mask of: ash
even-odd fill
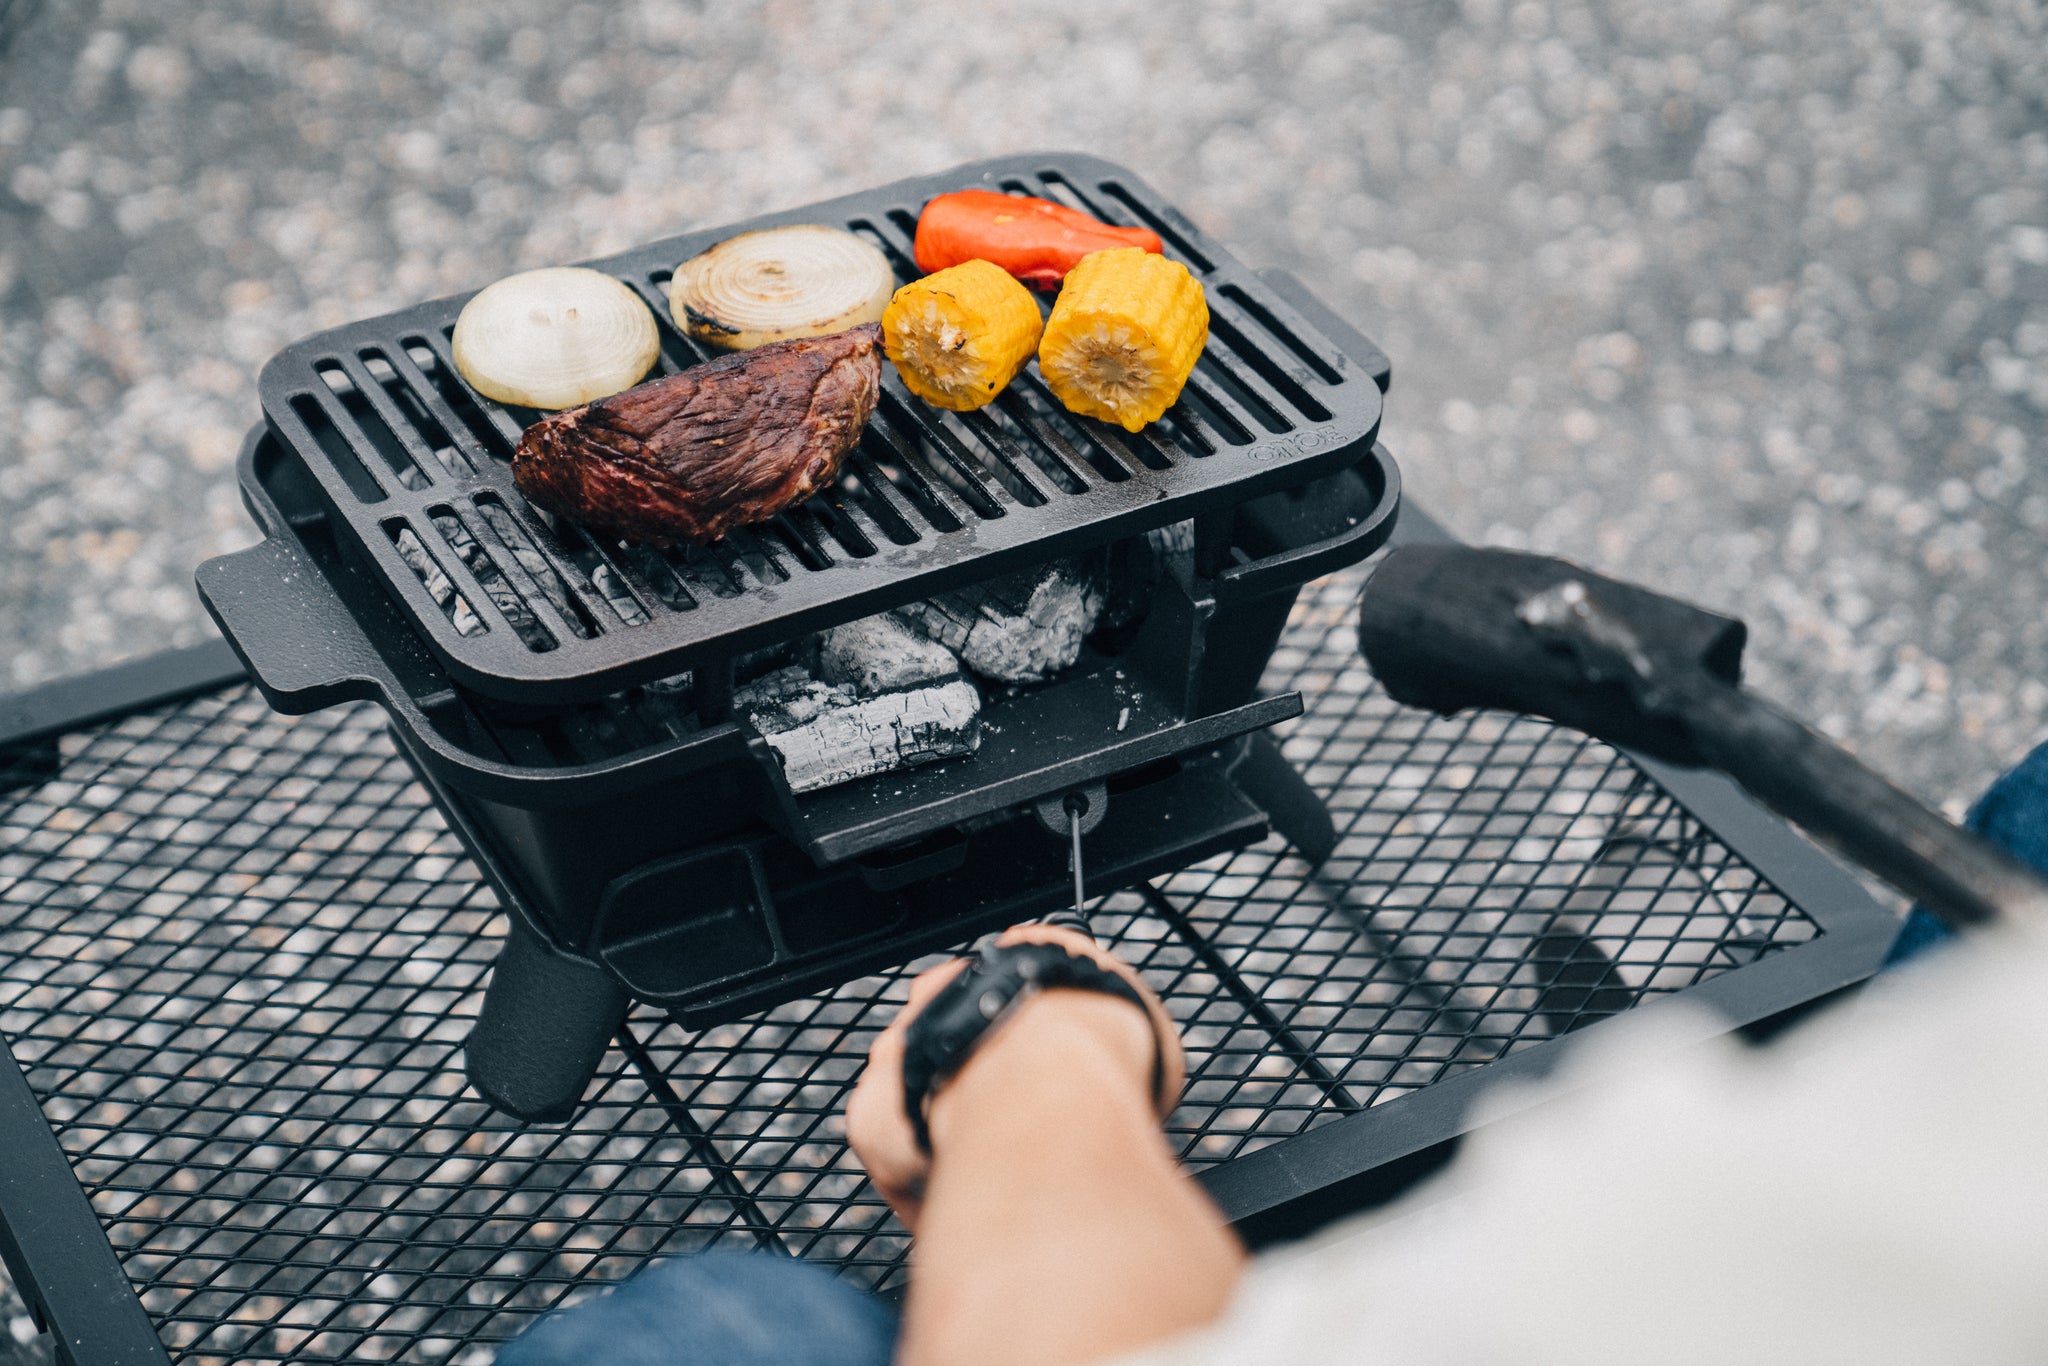
[[[734,704],[778,754],[793,792],[803,793],[880,773],[973,753],[979,745],[981,692],[962,672],[970,671],[989,687],[1043,682],[1077,663],[1084,639],[1102,617],[1106,597],[1100,572],[1076,559],[1029,569],[954,593],[847,624],[768,653],[769,670],[735,691]],[[1151,543],[1139,537],[1134,543],[1142,552]]]

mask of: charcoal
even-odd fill
[[[944,681],[961,675],[960,659],[944,645],[919,635],[900,618],[887,612],[828,630],[820,637],[817,674],[824,683],[846,686],[863,696]]]
[[[451,514],[432,515],[432,522],[448,544],[460,556],[493,604],[528,648],[543,651],[556,648],[555,638],[462,521]]]
[[[919,633],[953,651],[970,670],[1004,684],[1037,682],[1077,661],[1082,641],[1098,620],[1104,599],[1100,576],[1077,561],[1066,560],[1024,571],[897,609],[898,614]]]
[[[747,718],[777,753],[792,791],[810,792],[866,776],[974,752],[979,743],[979,693],[966,679],[862,698],[848,687],[820,682],[798,666],[778,670],[734,692],[734,709]]]
[[[647,690],[673,696],[685,695],[690,689],[693,675],[688,670],[680,673],[653,680],[644,685]]]
[[[494,500],[479,498],[475,504],[489,531],[578,636],[588,638],[594,633],[572,602],[568,589],[546,557],[538,550],[507,509]]]
[[[631,626],[645,624],[649,619],[647,612],[623,580],[608,562],[600,559],[591,569],[590,576],[592,585],[624,624]]]
[[[795,666],[812,675],[817,676],[818,637],[814,635],[801,635],[792,639],[737,654],[733,661],[734,684],[742,687],[779,670]]]
[[[1185,584],[1192,579],[1196,534],[1194,521],[1185,521],[1154,529],[1146,534],[1145,540],[1157,556],[1164,572]]]
[[[446,573],[428,552],[410,527],[399,531],[394,540],[399,555],[417,576],[460,634],[466,637],[484,633],[486,626]]]

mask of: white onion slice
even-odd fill
[[[671,281],[671,313],[677,325],[693,337],[726,349],[745,350],[779,340],[828,335],[880,319],[896,285],[887,258],[877,247],[852,233],[813,224],[759,230],[735,236],[680,264]]]
[[[656,319],[643,300],[615,277],[587,268],[561,267],[528,271],[499,280],[474,296],[460,313],[452,338],[453,360],[460,373],[476,390],[500,402],[542,409],[574,407],[631,388],[652,368],[660,349]]]

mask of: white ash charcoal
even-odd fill
[[[858,700],[850,690],[820,682],[799,664],[773,670],[733,690],[732,704],[735,711],[747,716],[765,735],[812,721],[828,707],[849,705]]]
[[[606,556],[622,552],[615,542],[608,550],[606,541],[587,532],[567,519],[542,513],[542,521],[556,541],[556,555],[564,564],[582,569],[586,583],[624,625],[641,625],[650,620],[647,612]]]
[[[643,685],[646,691],[664,696],[676,698],[686,698],[691,690],[694,675],[690,672],[687,671],[651,681]]]
[[[642,625],[650,618],[622,578],[608,563],[601,560],[590,567],[590,580],[594,588],[625,625]]]
[[[733,658],[733,671],[735,684],[742,687],[776,672],[794,666],[815,677],[818,641],[816,635],[804,635],[760,649],[742,652]]]
[[[693,674],[687,671],[640,685],[645,709],[674,735],[680,737],[692,730]]]
[[[1013,574],[896,610],[916,631],[948,647],[975,673],[1005,683],[1034,683],[1072,665],[1079,656],[1082,640],[1097,623],[1104,597],[1099,577],[1077,561],[1067,560]]]
[[[817,664],[817,676],[826,683],[846,686],[863,696],[939,682],[960,676],[960,659],[944,645],[916,633],[904,621],[888,612],[829,629],[820,636]]]
[[[484,633],[486,626],[446,573],[426,550],[411,528],[405,528],[396,535],[394,542],[399,555],[417,576],[460,634],[466,637]]]
[[[866,776],[974,752],[979,743],[979,692],[965,679],[866,698],[857,697],[850,688],[819,682],[798,667],[782,669],[734,692],[734,709],[746,716],[777,753],[792,791],[802,794]]]
[[[432,516],[433,523],[448,544],[463,560],[484,591],[515,632],[530,649],[544,651],[556,647],[554,637],[540,621],[529,605],[461,520],[449,514]]]
[[[1192,579],[1196,538],[1195,522],[1191,520],[1168,525],[1146,533],[1145,539],[1157,555],[1160,564],[1176,578],[1185,583]]]
[[[546,558],[520,529],[509,512],[498,503],[480,498],[475,504],[491,533],[512,557],[514,561],[549,601],[563,620],[580,636],[587,637],[592,633],[572,603],[567,587]]]

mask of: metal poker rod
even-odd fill
[[[1085,906],[1085,870],[1083,850],[1083,834],[1100,821],[1106,801],[1106,792],[1096,785],[1085,790],[1069,792],[1049,811],[1050,803],[1042,804],[1039,811],[1041,821],[1053,829],[1062,816],[1069,847],[1069,861],[1073,882],[1072,906],[1045,916],[1042,923],[1063,926],[1094,937]]]

